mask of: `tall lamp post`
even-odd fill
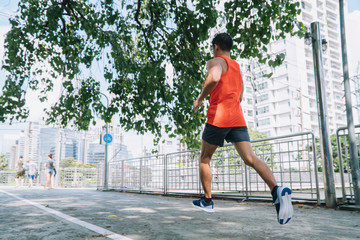
[[[326,90],[326,86],[324,70],[323,65],[323,50],[326,50],[326,40],[321,37],[320,25],[319,22],[312,22],[310,32],[305,35],[306,44],[312,44],[315,79],[316,93],[318,113],[319,128],[321,145],[321,153],[323,161],[324,178],[325,194],[326,206],[330,208],[335,208],[337,204],[336,203],[335,186],[334,181],[333,166],[332,151],[330,141],[330,137],[328,133],[327,111]]]
[[[108,139],[107,139],[109,135],[108,134],[108,125],[107,121],[105,126],[106,130],[105,145],[105,153],[104,170],[104,185],[103,189],[106,190],[108,190],[108,163],[107,165],[108,159]],[[107,96],[105,94],[101,93],[99,94],[103,95],[106,98],[107,102],[107,109],[109,106],[109,100]]]
[[[352,180],[354,191],[355,205],[360,206],[360,174],[358,152],[356,142],[355,131],[354,126],[352,109],[351,96],[349,77],[348,66],[347,53],[345,32],[344,15],[344,9],[343,0],[339,0],[340,25],[342,54],[344,86],[345,96],[346,109],[347,121],[348,134],[349,142],[349,153],[351,161],[351,168]]]

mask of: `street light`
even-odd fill
[[[308,33],[305,33],[305,44],[307,45],[311,45],[313,42],[314,44],[315,38],[313,38],[311,33],[310,32],[306,32]],[[322,51],[325,52],[327,49],[327,43],[328,43],[326,39],[323,38],[321,42],[322,44],[321,43],[322,47]]]
[[[107,121],[105,126],[106,130],[105,146],[105,150],[104,171],[104,185],[103,189],[106,190],[108,190],[108,166],[107,162],[108,158],[108,139],[107,139],[109,135],[108,134],[108,125]],[[109,106],[109,100],[107,96],[105,94],[101,93],[99,94],[103,95],[106,98],[107,102],[107,110]]]
[[[322,39],[322,49],[324,53],[327,49],[327,40],[326,39]]]
[[[324,165],[324,172],[326,207],[336,208],[336,200],[334,179],[332,159],[332,151],[330,142],[330,138],[328,129],[327,114],[326,88],[325,75],[323,65],[323,51],[325,51],[327,47],[327,41],[321,37],[320,25],[319,22],[312,22],[311,25],[310,32],[305,34],[305,43],[308,45],[312,44],[313,58],[315,83],[318,114],[319,128],[320,137],[321,143],[321,153]]]

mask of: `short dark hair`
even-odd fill
[[[212,41],[212,46],[214,47],[215,44],[219,46],[221,50],[226,51],[230,51],[232,49],[233,43],[232,37],[227,33],[218,33],[220,34],[216,34]]]

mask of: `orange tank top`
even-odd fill
[[[224,59],[227,63],[228,69],[226,73],[222,74],[220,80],[214,90],[210,94],[210,105],[207,112],[207,123],[219,127],[242,127],[246,125],[239,99],[243,85],[243,81],[240,73],[240,69],[239,65],[236,61],[224,56],[218,56]]]

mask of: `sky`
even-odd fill
[[[348,9],[349,13],[350,13],[357,10],[359,11],[360,9],[360,1],[358,0],[348,0]]]
[[[348,58],[350,73],[350,77],[355,75],[357,64],[360,60],[360,44],[358,44],[360,37],[360,0],[348,0],[348,12],[346,15],[346,28],[347,40]],[[19,1],[13,0],[0,0],[0,59],[2,59],[4,48],[3,44],[4,40],[4,36],[10,28],[8,17],[16,15],[17,3]],[[29,121],[40,121],[43,115],[43,108],[48,107],[58,99],[60,86],[54,93],[50,95],[50,100],[46,103],[42,103],[38,100],[36,92],[29,92],[27,95],[27,105],[30,109],[30,114]],[[141,147],[139,143],[143,141],[143,145],[153,147],[152,141],[152,137],[149,133],[144,137],[138,136],[134,131],[129,133],[125,133],[124,142],[128,147],[128,149],[132,152],[133,156],[137,156],[137,153],[141,152]],[[4,71],[0,70],[0,88],[2,87],[5,76]],[[2,140],[1,135],[4,135],[1,130],[4,125],[0,125],[0,142]],[[101,73],[101,66],[97,66],[97,71],[95,72]]]

